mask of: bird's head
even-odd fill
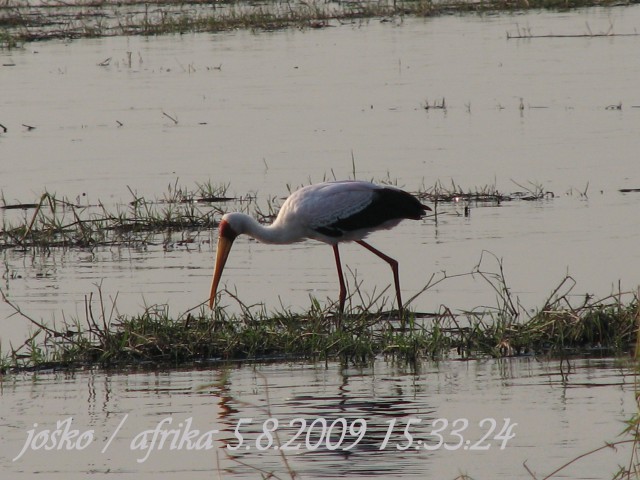
[[[219,227],[219,235],[215,265],[210,293],[209,305],[212,310],[216,297],[217,289],[223,270],[235,238],[241,233],[238,228],[234,228],[234,219],[233,214],[227,214],[222,217]]]

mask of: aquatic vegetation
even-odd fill
[[[57,247],[94,248],[98,246],[129,245],[139,245],[153,241],[152,235],[160,232],[173,231],[185,232],[212,228],[218,224],[213,216],[221,212],[215,205],[232,200],[226,196],[227,186],[223,185],[215,186],[210,183],[199,185],[192,191],[179,187],[176,183],[168,186],[168,190],[163,197],[151,200],[139,197],[130,189],[133,199],[127,205],[117,205],[114,212],[100,202],[95,205],[81,205],[81,199],[73,201],[48,192],[43,193],[38,202],[22,203],[9,203],[3,197],[0,201],[0,209],[25,212],[21,218],[12,220],[3,217],[3,223],[0,233],[0,250],[8,248],[26,248],[30,247],[51,248]]]
[[[361,363],[380,355],[404,361],[431,359],[540,354],[560,355],[581,354],[625,354],[631,350],[637,336],[638,294],[620,291],[605,298],[574,295],[575,280],[567,275],[539,309],[525,309],[508,287],[499,258],[485,251],[471,272],[456,275],[434,274],[408,304],[430,289],[465,275],[484,281],[496,295],[496,305],[461,312],[453,306],[442,306],[435,313],[410,311],[401,317],[387,310],[385,292],[368,299],[355,280],[347,301],[346,315],[338,315],[332,302],[324,306],[313,297],[306,312],[294,312],[283,308],[269,312],[264,305],[244,305],[233,292],[224,292],[237,303],[236,314],[224,305],[211,312],[201,304],[176,315],[168,305],[154,305],[135,315],[118,315],[115,303],[107,306],[101,290],[86,297],[84,318],[67,319],[63,326],[50,326],[32,317],[3,294],[3,299],[36,330],[24,344],[3,354],[2,369],[89,366],[180,365],[201,362],[247,359],[311,358],[316,359],[343,358]],[[73,201],[45,192],[37,202],[27,203],[0,201],[5,212],[0,238],[0,249],[48,251],[54,248],[91,250],[116,246],[125,248],[164,243],[174,234],[186,242],[197,242],[199,234],[207,234],[206,242],[226,208],[250,210],[261,221],[271,221],[280,200],[268,197],[265,209],[253,194],[237,198],[228,196],[229,186],[207,183],[188,190],[174,182],[163,196],[153,200],[141,198],[131,189],[132,200],[111,210],[104,205],[81,205],[82,198]],[[501,193],[493,186],[463,188],[453,182],[448,188],[438,182],[431,188],[422,187],[415,195],[435,204],[436,222],[438,214],[463,215],[458,206],[463,205],[465,216],[471,206],[490,206],[509,201],[552,201],[555,195],[532,183],[516,193]],[[6,259],[2,274],[7,290],[16,273]],[[14,213],[18,218],[6,219]]]
[[[100,286],[97,293],[85,296],[85,317],[68,320],[61,326],[49,326],[30,316],[1,292],[3,301],[37,330],[20,347],[14,348],[2,358],[2,371],[51,368],[170,366],[179,366],[233,360],[281,360],[305,358],[320,361],[341,358],[347,362],[366,363],[378,355],[398,361],[411,362],[427,359],[498,357],[520,355],[547,355],[563,357],[573,355],[627,355],[634,349],[640,313],[637,292],[618,292],[600,300],[586,295],[579,305],[572,304],[569,295],[575,285],[572,277],[565,277],[542,307],[530,314],[511,295],[504,278],[500,260],[497,271],[484,270],[482,257],[477,267],[467,274],[484,279],[497,294],[497,305],[461,312],[444,306],[436,313],[405,312],[402,318],[385,309],[386,299],[382,294],[366,300],[357,285],[349,298],[345,315],[338,314],[334,304],[322,305],[313,297],[307,311],[299,313],[284,309],[269,311],[262,305],[244,305],[232,291],[225,291],[238,305],[241,313],[229,313],[224,305],[209,312],[202,303],[177,315],[172,314],[169,305],[153,305],[134,315],[117,315],[117,294],[108,305]],[[444,275],[433,277],[418,295],[451,278]],[[483,257],[494,257],[484,252]]]
[[[229,185],[215,185],[210,182],[196,184],[194,189],[179,186],[177,181],[168,185],[167,192],[156,198],[139,197],[134,190],[130,189],[132,200],[127,203],[108,207],[100,201],[96,204],[83,204],[82,198],[70,199],[46,191],[36,201],[22,202],[11,202],[0,196],[0,210],[17,213],[11,217],[5,214],[0,230],[0,250],[11,248],[76,248],[91,249],[103,246],[139,246],[155,242],[164,244],[165,240],[156,238],[157,234],[200,232],[209,230],[218,226],[218,218],[227,211],[226,205],[232,204],[235,211],[250,211],[260,222],[269,222],[274,219],[281,205],[281,199],[273,197],[266,198],[266,207],[258,202],[255,194],[248,193],[238,197],[228,196]],[[542,187],[534,186],[525,191],[510,193],[499,192],[493,185],[466,189],[454,183],[448,188],[438,182],[432,187],[423,187],[414,195],[435,205],[435,218],[437,222],[438,206],[445,203],[456,211],[461,205],[466,216],[472,206],[493,205],[516,200],[541,200],[553,198],[553,193],[544,191]]]
[[[521,0],[517,1],[493,0],[478,2],[466,0],[435,2],[428,0],[396,0],[384,2],[374,2],[363,0],[352,2],[263,2],[259,3],[227,2],[208,3],[197,0],[175,2],[168,1],[153,5],[135,0],[126,2],[86,1],[32,3],[19,0],[8,0],[0,4],[0,47],[14,48],[25,42],[45,40],[55,38],[71,39],[123,35],[155,35],[194,32],[216,32],[244,29],[259,31],[269,31],[287,28],[324,28],[347,22],[363,21],[374,18],[401,23],[404,16],[432,16],[464,12],[476,13],[548,8],[565,10],[573,8],[617,4],[612,0]]]

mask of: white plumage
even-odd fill
[[[429,208],[412,195],[397,188],[359,181],[323,182],[304,187],[292,193],[283,204],[275,221],[269,226],[263,226],[250,216],[240,213],[228,213],[221,218],[216,262],[210,294],[210,308],[214,305],[218,284],[233,242],[238,235],[246,234],[261,242],[275,244],[289,244],[310,238],[332,245],[340,281],[340,312],[344,309],[346,292],[338,248],[340,242],[355,241],[389,263],[393,271],[398,305],[398,309],[402,311],[397,262],[362,240],[369,234],[376,230],[393,228],[403,219],[420,219]]]

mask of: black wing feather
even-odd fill
[[[419,200],[407,192],[393,188],[382,188],[375,191],[372,202],[362,210],[352,215],[337,220],[331,224],[315,228],[316,232],[332,237],[341,237],[346,232],[364,229],[373,230],[391,220],[411,219],[418,220],[431,208],[421,204]]]

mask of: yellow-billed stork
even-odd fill
[[[362,240],[373,231],[392,228],[404,219],[420,220],[431,209],[412,195],[398,188],[361,181],[337,181],[309,185],[295,191],[286,199],[273,223],[268,226],[263,226],[250,216],[242,213],[227,213],[220,221],[216,260],[210,293],[209,307],[213,308],[220,279],[234,240],[239,235],[246,234],[261,242],[272,244],[289,244],[307,239],[319,240],[333,247],[340,285],[339,302],[340,313],[344,310],[346,291],[338,248],[338,243],[354,241],[380,257],[390,265],[393,273],[399,312],[403,309],[398,272],[398,262]]]

